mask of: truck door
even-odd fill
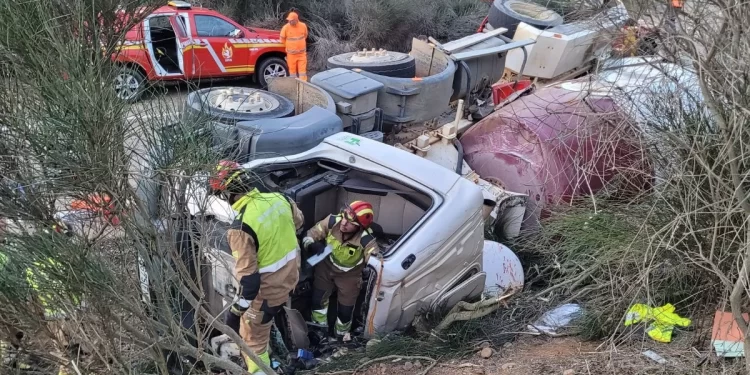
[[[189,19],[185,13],[181,13],[172,17],[171,19],[178,41],[178,55],[179,63],[186,78],[191,79],[199,77],[197,73],[195,61],[194,41],[189,31],[190,30],[188,26]]]
[[[146,54],[154,70],[154,74],[165,79],[178,79],[183,77],[183,66],[179,62],[179,47],[177,30],[175,29],[171,20],[175,14],[163,13],[151,14],[143,20],[143,38]]]
[[[213,63],[201,60],[201,75],[207,77],[244,75],[254,72],[254,66],[249,64],[249,41],[245,39],[244,32],[241,27],[228,19],[214,15],[202,14],[194,14],[193,19],[194,30],[193,35],[194,39],[199,40],[208,52],[199,56],[211,57]]]

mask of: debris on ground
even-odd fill
[[[559,306],[543,314],[541,318],[536,321],[532,324],[528,325],[528,329],[532,332],[539,334],[544,334],[555,337],[561,334],[558,331],[562,328],[566,328],[572,321],[578,318],[582,315],[582,309],[580,305],[571,303]]]
[[[717,355],[721,357],[742,357],[745,355],[743,343],[743,335],[741,330],[737,324],[731,312],[716,311],[713,322],[711,341],[713,347]],[[745,321],[750,320],[747,313],[743,314]]]
[[[493,350],[491,348],[487,347],[488,348],[483,348],[479,353],[479,354],[482,358],[486,359],[490,358],[493,354]]]
[[[660,364],[665,364],[667,363],[666,359],[655,352],[651,350],[647,350],[642,353],[643,355],[652,360]]]
[[[377,339],[372,339],[367,342],[365,347],[365,351],[368,356],[372,355],[375,349],[381,342],[381,340]]]
[[[563,371],[563,375],[574,375],[575,373],[576,372],[572,369],[566,369],[568,370]]]
[[[672,332],[675,326],[686,327],[691,324],[691,320],[680,316],[674,312],[676,307],[668,303],[663,306],[654,308],[644,304],[634,304],[628,311],[626,315],[625,326],[630,326],[642,322],[647,322],[652,321],[647,328],[648,336],[659,342],[670,343],[672,338]]]
[[[435,332],[439,333],[445,330],[453,323],[459,321],[465,321],[483,317],[497,310],[503,302],[513,296],[519,289],[512,288],[508,292],[501,296],[495,298],[491,298],[474,303],[469,303],[462,301],[455,305],[450,311],[439,325],[435,328]]]

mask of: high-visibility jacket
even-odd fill
[[[34,262],[34,267],[30,267],[26,269],[26,278],[29,285],[34,291],[37,299],[45,309],[45,316],[48,318],[57,318],[62,317],[66,314],[56,306],[55,300],[60,297],[60,293],[64,291],[64,286],[57,280],[52,280],[48,275],[46,270],[60,267],[61,264],[50,258],[43,262]],[[70,297],[74,304],[79,305],[80,303],[78,296],[72,295]],[[55,294],[49,293],[53,290],[57,291]]]
[[[347,241],[343,241],[343,236],[339,226],[342,218],[341,215],[332,215],[317,224],[308,231],[308,236],[313,240],[318,240],[325,238],[326,244],[331,247],[332,251],[330,257],[333,264],[337,268],[343,271],[348,271],[364,263],[371,254],[379,249],[374,236],[370,229],[366,229]]]
[[[296,25],[286,24],[282,27],[280,35],[281,42],[285,45],[286,53],[292,55],[306,53],[306,40],[308,36],[308,29],[305,23],[299,22]]]
[[[675,326],[686,327],[692,323],[690,319],[684,318],[675,313],[675,307],[671,304],[666,304],[660,307],[651,307],[647,305],[638,303],[631,306],[626,315],[624,325],[628,326],[639,323],[643,321],[649,322],[646,330],[649,336],[656,341],[667,343],[671,342],[672,334]]]
[[[286,197],[277,193],[262,193],[255,189],[231,205],[233,209],[239,213],[239,217],[246,231],[249,231],[255,243],[257,253],[258,273],[269,273],[277,271],[289,262],[296,259],[298,245],[297,241],[292,208]]]
[[[684,1],[682,0],[671,0],[672,7],[677,8],[682,8],[684,4]]]

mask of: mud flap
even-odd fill
[[[286,331],[290,342],[295,349],[309,349],[310,343],[308,335],[307,324],[301,313],[297,310],[286,307],[283,307],[286,317]]]

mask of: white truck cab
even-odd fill
[[[327,138],[316,147],[296,155],[255,160],[242,165],[262,176],[271,189],[285,193],[296,201],[305,216],[305,224],[300,236],[315,223],[330,214],[338,213],[345,203],[355,200],[368,200],[375,208],[376,237],[382,248],[382,257],[371,257],[363,277],[363,288],[356,309],[354,324],[367,337],[380,333],[409,327],[416,315],[429,309],[450,308],[461,300],[479,296],[485,288],[485,273],[482,269],[484,240],[483,195],[479,186],[448,169],[411,153],[364,137],[348,133],[338,133]],[[228,203],[212,196],[206,197],[205,181],[195,182],[189,190],[188,205],[191,215],[205,218],[203,227],[209,240],[204,252],[210,259],[212,275],[214,299],[209,296],[211,308],[217,315],[230,303],[238,284],[234,276],[234,262],[226,242],[226,230],[235,215]],[[308,319],[313,268],[305,262],[307,254],[301,253],[300,283],[292,295],[285,311],[295,310]]]

